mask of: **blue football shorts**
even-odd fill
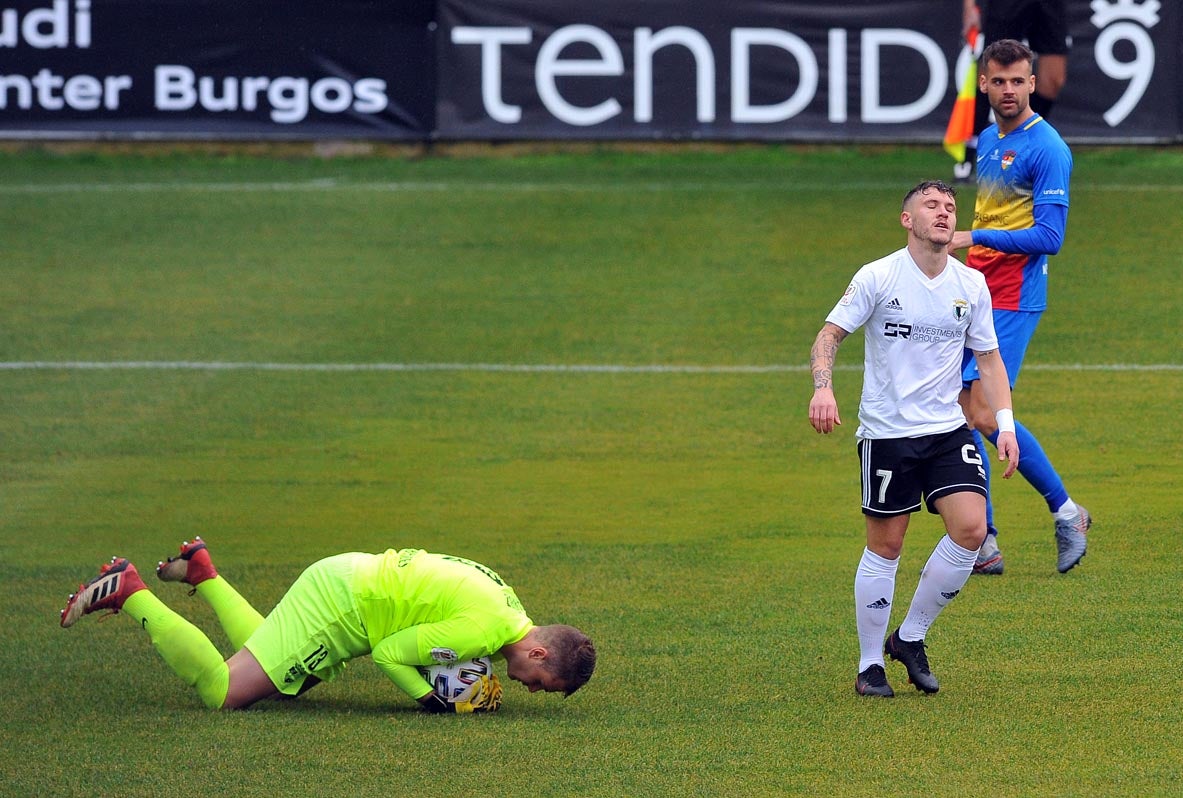
[[[1029,344],[1033,337],[1042,315],[1042,311],[1027,311],[993,310],[994,325],[999,344],[999,351],[1007,370],[1010,387],[1014,388]],[[968,388],[970,383],[981,378],[973,351],[966,349],[963,355],[963,385]]]

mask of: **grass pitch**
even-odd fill
[[[848,340],[838,358],[843,430],[823,439],[808,427],[808,351],[815,332],[858,266],[903,244],[897,209],[907,187],[950,169],[939,150],[742,147],[717,151],[619,152],[407,160],[0,154],[0,594],[12,611],[4,632],[0,793],[15,795],[409,795],[531,791],[546,796],[1178,795],[1183,789],[1179,752],[1181,613],[1174,600],[1180,558],[1183,366],[1174,336],[1182,303],[1176,223],[1183,153],[1150,149],[1078,151],[1066,248],[1052,263],[1051,302],[1016,390],[1016,414],[1039,435],[1073,493],[1097,518],[1087,558],[1068,575],[1056,575],[1052,526],[1042,502],[1020,478],[996,486],[1006,575],[972,580],[928,637],[942,692],[925,698],[889,663],[898,698],[889,702],[857,699],[851,583],[863,540],[854,445],[862,341]],[[265,612],[307,563],[334,552],[414,545],[468,556],[498,568],[538,621],[581,625],[596,639],[602,663],[589,686],[566,701],[509,685],[497,717],[422,717],[366,659],[301,699],[227,714],[205,711],[124,617],[57,628],[64,596],[114,552],[132,558],[144,572],[194,534],[207,538],[222,573]],[[915,516],[896,587],[899,618],[940,528],[933,517]],[[168,584],[159,594],[226,646],[207,607]],[[972,213],[972,191],[963,192],[963,224]]]

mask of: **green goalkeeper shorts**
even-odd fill
[[[370,647],[351,590],[356,554],[343,554],[321,560],[304,571],[245,644],[281,693],[296,695],[310,675],[322,681],[329,681],[337,677],[350,659],[371,653]]]

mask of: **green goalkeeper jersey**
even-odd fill
[[[497,653],[501,647],[522,639],[533,625],[512,588],[489,568],[466,559],[414,549],[390,550],[378,555],[358,555],[354,565],[352,592],[370,645],[373,661],[402,689],[416,700],[430,692],[430,687],[419,674],[415,666],[464,660]]]

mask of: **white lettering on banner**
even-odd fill
[[[535,72],[536,87],[543,103],[556,118],[569,124],[584,126],[598,124],[620,113],[622,107],[614,98],[587,109],[569,104],[558,90],[555,78],[559,76],[617,76],[623,74],[623,58],[615,40],[606,32],[591,25],[571,25],[557,30],[545,41],[538,55]],[[600,55],[599,60],[560,60],[561,51],[569,45],[577,42],[585,42],[596,48]]]
[[[36,49],[63,49],[71,47],[85,49],[91,47],[91,0],[77,0],[71,15],[69,0],[55,0],[50,7],[29,10],[21,20],[16,9],[3,9],[0,13],[0,48],[14,48],[23,42]]]
[[[133,81],[129,75],[61,75],[48,68],[43,68],[31,76],[16,74],[0,74],[0,110],[92,111],[101,110],[117,110],[120,106],[120,94],[132,90]],[[91,0],[55,0],[47,6],[28,10],[22,18],[16,9],[0,9],[0,48],[17,48],[23,44],[36,49],[89,49],[92,44]]]
[[[731,121],[738,123],[772,123],[785,121],[802,112],[816,97],[821,76],[817,57],[804,39],[788,31],[772,28],[734,28],[731,32]],[[948,86],[949,71],[941,48],[925,34],[907,29],[864,29],[861,35],[861,121],[877,124],[908,123],[922,118],[938,107]],[[574,106],[560,92],[556,78],[618,77],[624,74],[624,61],[619,44],[607,31],[592,25],[580,24],[558,28],[543,41],[534,64],[535,87],[542,105],[555,119],[578,127],[599,124],[622,113],[618,99],[610,97],[591,107]],[[674,26],[656,32],[646,27],[634,29],[634,122],[652,122],[654,88],[653,55],[664,46],[679,45],[690,51],[695,65],[696,118],[699,123],[715,122],[716,56],[704,34],[690,27]],[[531,45],[533,38],[531,28],[457,26],[450,31],[452,44],[481,46],[481,96],[485,113],[496,122],[512,125],[521,122],[522,108],[504,101],[502,73],[502,47]],[[924,91],[918,99],[904,105],[886,106],[881,101],[881,51],[888,47],[907,48],[922,55],[928,66]],[[752,55],[755,47],[775,48],[791,55],[798,66],[799,82],[786,99],[769,105],[752,105],[751,95]],[[829,53],[828,109],[831,123],[847,121],[846,31],[832,28],[828,33]],[[562,50],[575,43],[590,45],[599,57],[592,59],[562,59]]]
[[[495,28],[455,27],[450,34],[454,44],[481,44],[481,81],[483,105],[490,117],[496,121],[505,124],[515,124],[521,119],[521,108],[504,102],[501,93],[501,45],[527,45],[533,40],[530,28]]]
[[[830,90],[829,95],[829,109],[828,113],[829,121],[836,124],[841,124],[846,122],[848,118],[847,93],[846,43],[847,43],[846,31],[841,29],[830,29],[828,37],[830,55],[829,68],[829,79],[832,85],[842,86],[840,91]]]
[[[688,27],[678,26],[664,29],[655,35],[651,28],[638,28],[634,34],[635,64],[634,76],[635,118],[638,122],[652,122],[653,96],[652,59],[656,51],[670,44],[684,45],[693,55],[696,67],[696,117],[698,122],[707,123],[715,121],[715,74],[713,53],[707,40],[700,32]]]
[[[930,38],[918,32],[905,29],[868,29],[863,31],[861,39],[862,53],[862,121],[873,123],[905,123],[923,118],[941,103],[948,84],[948,71],[943,52]],[[903,106],[886,107],[881,105],[879,99],[880,77],[880,51],[885,46],[901,46],[910,48],[922,54],[928,63],[928,84],[924,93],[918,100]]]
[[[187,111],[196,108],[215,113],[267,109],[273,122],[291,125],[305,120],[312,109],[325,114],[339,114],[351,111],[361,114],[379,113],[388,107],[387,82],[382,79],[370,77],[351,81],[331,75],[314,80],[296,76],[262,77],[222,77],[198,76],[191,68],[179,65],[157,65],[154,70],[156,109],[163,111]],[[131,75],[60,75],[45,67],[32,76],[0,73],[0,110],[89,111],[120,109],[121,93],[132,91],[133,81]],[[48,5],[21,13],[14,9],[0,9],[0,48],[14,48],[23,44],[36,49],[86,49],[92,46],[92,0],[53,0]]]
[[[784,121],[801,112],[815,96],[819,79],[818,64],[811,49],[803,39],[786,31],[766,28],[734,28],[731,34],[732,64],[731,77],[732,121],[746,123],[770,123]],[[774,105],[752,106],[750,100],[750,50],[753,45],[773,47],[789,52],[797,62],[800,78],[796,91],[785,100]]]
[[[158,65],[155,69],[155,108],[162,111],[187,111],[195,108],[215,112],[238,111],[252,112],[265,107],[270,107],[269,117],[279,124],[293,124],[303,121],[311,109],[330,114],[341,113],[351,109],[358,113],[379,113],[387,107],[386,81],[375,78],[363,78],[353,83],[338,77],[325,77],[311,83],[307,78],[290,76],[270,77],[224,77],[198,76],[191,68],[181,65]]]
[[[37,108],[52,111],[64,110],[91,111],[101,109],[114,110],[119,108],[120,93],[132,89],[132,78],[127,75],[110,75],[101,77],[84,74],[67,77],[52,72],[47,68],[41,70],[31,77],[20,75],[0,75],[0,111],[14,106],[18,110],[30,110]],[[15,96],[15,105],[10,107],[9,96]]]
[[[1151,80],[1156,60],[1154,42],[1147,30],[1161,22],[1158,13],[1162,5],[1156,0],[1147,0],[1143,4],[1133,0],[1094,0],[1090,5],[1094,12],[1090,20],[1100,31],[1094,46],[1095,60],[1101,71],[1108,77],[1129,82],[1123,96],[1102,116],[1110,127],[1117,127],[1136,108]],[[1116,44],[1123,41],[1133,44],[1135,55],[1132,61],[1125,62],[1118,60],[1115,54]],[[1123,20],[1111,25],[1116,20]]]

